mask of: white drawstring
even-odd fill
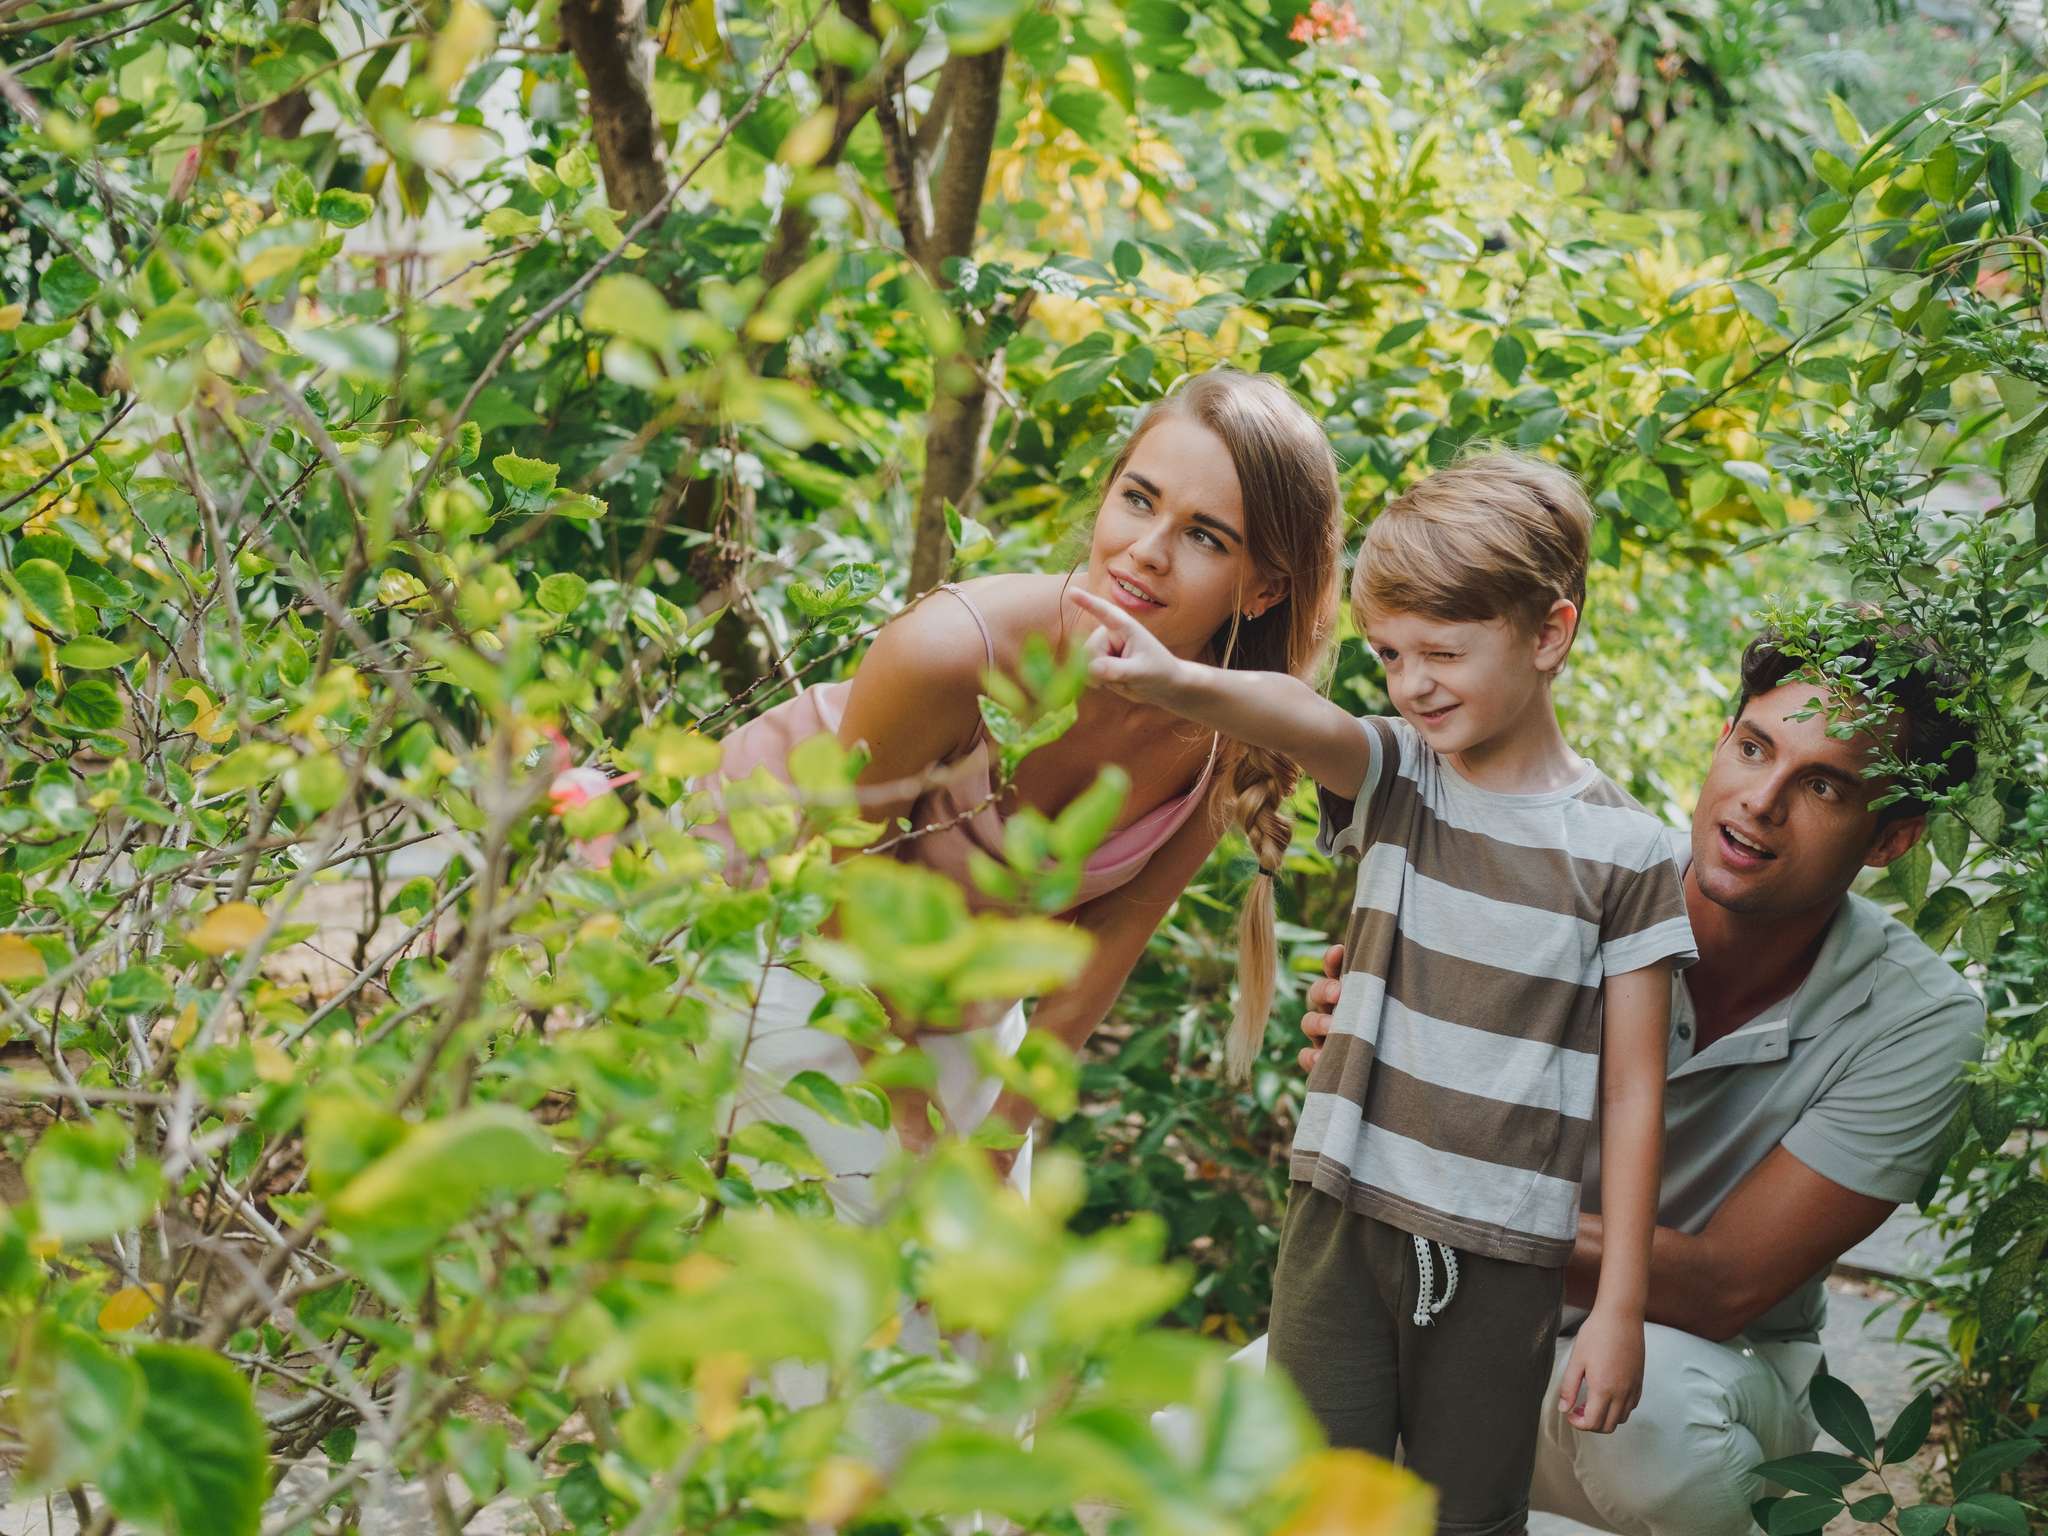
[[[1429,1241],[1415,1235],[1413,1239],[1420,1279],[1417,1304],[1413,1317],[1416,1326],[1431,1326],[1435,1316],[1449,1305],[1456,1293],[1459,1277],[1457,1258],[1453,1250],[1440,1242],[1436,1245],[1441,1254],[1446,1273],[1446,1287],[1441,1299],[1432,1300],[1435,1284],[1434,1267],[1431,1261]]]

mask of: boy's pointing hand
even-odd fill
[[[1186,665],[1134,618],[1092,593],[1073,589],[1068,596],[1079,608],[1097,621],[1098,627],[1086,640],[1090,682],[1135,702],[1170,708]]]

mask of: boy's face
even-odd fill
[[[1413,613],[1367,613],[1366,636],[1384,666],[1388,693],[1395,708],[1438,754],[1453,755],[1477,749],[1524,721],[1531,706],[1543,704],[1547,680],[1562,662],[1576,616],[1569,603],[1560,603],[1535,631],[1512,619],[1449,621]]]
[[[1694,814],[1692,879],[1702,894],[1721,907],[1745,914],[1789,916],[1838,903],[1862,867],[1883,867],[1910,848],[1924,827],[1924,818],[1906,816],[1882,825],[1869,803],[1888,786],[1865,775],[1880,745],[1865,733],[1843,740],[1829,735],[1822,688],[1810,681],[1794,679],[1750,700],[1718,744]]]

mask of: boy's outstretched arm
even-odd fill
[[[1671,988],[1671,964],[1662,963],[1606,978],[1601,1066],[1601,1201],[1606,1239],[1593,1307],[1576,1337],[1560,1389],[1560,1407],[1575,1428],[1606,1434],[1624,1423],[1641,1397],[1650,1258],[1662,1164],[1663,1101]]]
[[[1357,797],[1371,758],[1362,723],[1305,683],[1287,673],[1232,670],[1178,658],[1132,617],[1089,592],[1071,591],[1068,597],[1100,625],[1088,640],[1091,682],[1133,701],[1167,709],[1235,739],[1291,759],[1321,786],[1345,800]]]

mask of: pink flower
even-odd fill
[[[1312,44],[1345,42],[1361,36],[1361,29],[1352,0],[1345,0],[1341,7],[1333,6],[1329,0],[1314,0],[1308,11],[1297,18],[1289,33],[1290,39],[1298,43]]]
[[[616,776],[593,766],[567,766],[571,755],[570,744],[560,733],[550,731],[555,743],[558,768],[548,789],[550,814],[558,818],[638,779],[638,771]],[[597,868],[608,868],[617,839],[616,834],[608,833],[597,837],[573,841],[576,852],[587,864]]]
[[[591,767],[572,767],[558,772],[550,784],[549,793],[551,813],[558,817],[609,792],[614,784],[627,782],[636,775],[627,775],[617,780],[602,769]]]

